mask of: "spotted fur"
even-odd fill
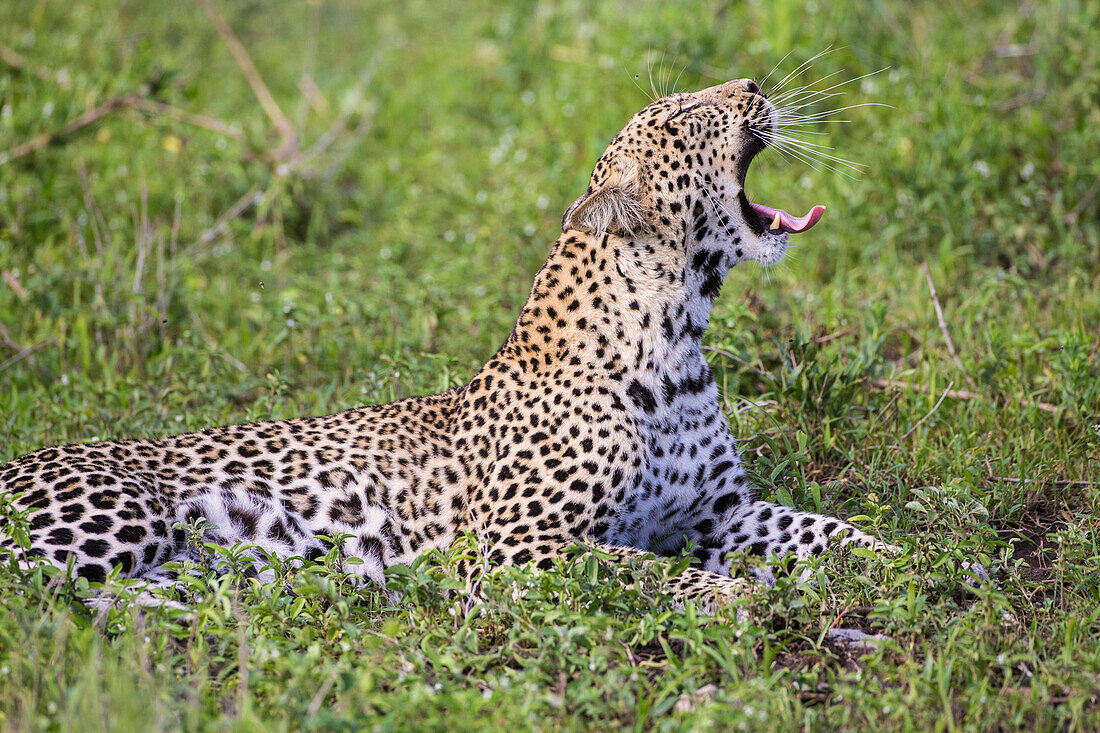
[[[316,535],[349,535],[343,549],[364,562],[350,567],[381,584],[385,567],[452,544],[461,533],[474,532],[490,563],[530,563],[544,569],[577,539],[591,542],[621,557],[675,553],[691,543],[700,562],[669,582],[670,593],[705,604],[743,592],[745,581],[729,578],[728,553],[807,558],[847,542],[876,547],[876,541],[842,521],[759,501],[745,474],[700,345],[714,299],[731,267],[746,259],[769,264],[784,257],[788,235],[770,231],[749,205],[742,188],[749,162],[765,146],[755,131],[774,126],[775,110],[753,81],[737,80],[697,92],[661,98],[635,115],[598,160],[586,192],[565,212],[561,234],[538,274],[513,331],[500,349],[466,385],[445,392],[325,416],[223,427],[158,440],[106,442],[45,448],[0,467],[0,491],[18,492],[17,506],[30,510],[32,551],[93,581],[103,580],[114,565],[130,576],[155,577],[166,561],[187,557],[188,545],[176,522],[202,518],[216,526],[210,538],[224,544],[246,541],[280,557],[313,557],[326,548]]]

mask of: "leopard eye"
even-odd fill
[[[699,106],[700,102],[694,102],[687,105],[682,105],[665,120],[664,122],[665,126],[677,117],[690,111]]]

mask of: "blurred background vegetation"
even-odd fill
[[[465,377],[503,341],[567,204],[578,194],[604,144],[646,99],[635,85],[692,89],[738,76],[762,76],[789,53],[780,74],[827,47],[837,47],[803,81],[839,70],[836,81],[887,67],[840,99],[892,105],[854,110],[824,141],[869,170],[854,180],[762,155],[748,180],[752,196],[794,210],[827,203],[825,226],[795,242],[791,265],[769,279],[748,267],[734,273],[716,312],[717,336],[751,353],[797,328],[843,331],[879,307],[905,351],[936,334],[919,262],[932,263],[963,355],[994,390],[1070,391],[1056,402],[1082,398],[1049,361],[1087,359],[1096,340],[1098,251],[1097,58],[1094,3],[1024,4],[695,3],[686,5],[587,3],[230,3],[216,9],[251,57],[293,135],[289,142],[262,107],[202,4],[101,1],[66,3],[13,0],[0,9],[7,63],[0,67],[0,258],[8,284],[0,289],[9,356],[36,349],[3,370],[8,455],[46,443],[110,434],[155,434],[243,416],[269,376],[314,398],[313,412],[435,388]],[[134,415],[132,393],[182,383],[187,387],[148,402],[152,415]],[[99,393],[78,422],[66,394]],[[68,124],[106,105],[102,119],[65,134]],[[428,356],[434,382],[401,364]]]
[[[1100,427],[1100,4],[1092,0],[927,2],[535,2],[221,2],[5,0],[0,15],[0,461],[52,443],[171,434],[215,424],[320,413],[442,389],[465,380],[502,342],[557,231],[562,210],[582,191],[596,157],[651,90],[691,90],[737,77],[783,76],[824,48],[836,49],[797,78],[804,84],[838,71],[819,87],[885,69],[848,87],[841,104],[882,103],[849,111],[847,124],[823,127],[822,142],[867,169],[852,179],[762,154],[748,176],[750,196],[795,212],[823,202],[829,211],[813,232],[795,239],[788,263],[767,272],[748,264],[730,274],[707,336],[731,421],[767,494],[786,503],[864,515],[890,536],[948,535],[992,556],[1012,537],[1022,542],[1007,551],[1042,565],[1048,532],[1073,530],[1076,544],[1058,545],[1063,563],[1078,562],[1085,590],[1041,620],[1050,629],[1097,603],[1087,590],[1088,558],[1094,558]],[[1053,645],[1052,657],[1098,636],[1094,618]],[[1063,679],[1100,671],[1070,654]],[[1058,698],[1053,686],[1032,701]]]

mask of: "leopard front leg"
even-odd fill
[[[710,537],[703,541],[699,554],[706,570],[719,573],[728,572],[727,554],[738,551],[767,558],[789,557],[795,560],[804,560],[850,546],[863,547],[879,553],[896,554],[899,549],[876,538],[837,518],[797,510],[781,505],[763,501],[754,501],[735,508],[716,521]],[[771,572],[766,569],[753,571],[759,580],[772,582]]]
[[[692,601],[701,613],[712,615],[720,608],[736,600],[747,597],[753,592],[752,583],[744,579],[729,577],[728,573],[711,572],[695,566],[689,566],[676,575],[666,579],[661,590],[673,599],[675,605],[683,607]],[[555,558],[563,557],[576,546],[576,540],[564,538],[534,547],[524,547],[512,557],[506,558],[503,562],[520,561],[542,569],[548,569]],[[631,560],[643,563],[655,563],[655,555],[636,548],[582,540],[581,545],[608,557],[610,562],[623,563]],[[468,567],[474,576],[487,568]]]

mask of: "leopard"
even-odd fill
[[[47,447],[0,465],[0,489],[26,517],[30,554],[96,584],[117,575],[153,582],[164,577],[166,564],[195,558],[185,525],[201,520],[211,542],[252,547],[256,558],[316,560],[336,545],[359,580],[386,586],[386,570],[473,536],[486,566],[521,565],[546,570],[581,544],[623,562],[651,563],[686,552],[691,564],[665,579],[663,590],[676,602],[710,609],[746,596],[766,577],[735,571],[737,555],[798,562],[859,546],[880,553],[891,547],[847,521],[763,500],[744,467],[702,345],[713,305],[731,268],[743,262],[772,265],[784,259],[791,235],[806,231],[822,217],[821,205],[802,218],[749,200],[744,189],[749,165],[767,146],[779,123],[777,109],[754,79],[736,79],[697,91],[673,93],[653,101],[631,117],[596,162],[585,191],[565,210],[558,235],[504,344],[466,383],[436,394],[350,409],[336,414],[217,427],[158,439],[120,440]]]

